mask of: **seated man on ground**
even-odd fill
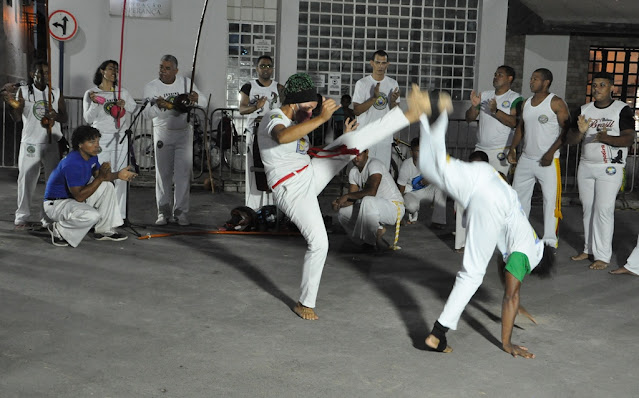
[[[444,229],[446,222],[446,197],[445,193],[435,187],[422,177],[417,165],[419,154],[419,137],[415,137],[411,142],[411,152],[412,158],[403,162],[400,168],[397,184],[400,192],[404,197],[405,210],[408,215],[408,224],[414,224],[418,218],[420,203],[425,201],[429,204],[434,204],[434,208],[432,218],[432,226],[439,229]]]
[[[138,175],[130,171],[128,167],[114,173],[109,163],[100,164],[97,157],[100,148],[99,143],[101,135],[97,129],[85,125],[77,127],[72,136],[72,150],[58,165],[47,182],[45,193],[44,209],[47,216],[52,222],[48,226],[53,245],[77,247],[89,230],[95,227],[95,240],[104,240],[121,241],[127,239],[125,235],[115,232],[114,228],[123,224],[119,209],[119,205],[112,182],[117,179],[129,182]]]
[[[370,245],[376,245],[380,249],[383,235],[386,231],[384,225],[395,225],[403,216],[405,211],[401,195],[390,174],[380,161],[368,156],[368,150],[365,150],[355,157],[352,161],[355,166],[349,171],[349,192],[333,201],[334,210],[339,211],[338,220],[354,242]]]

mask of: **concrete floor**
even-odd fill
[[[331,245],[318,300],[319,322],[301,321],[289,309],[297,299],[305,243],[301,237],[275,237],[200,235],[114,242],[93,241],[87,237],[78,248],[54,248],[47,233],[13,231],[16,171],[0,169],[0,397],[533,397],[638,397],[639,278],[588,270],[588,262],[574,263],[568,257],[582,250],[581,208],[564,207],[556,276],[548,280],[527,277],[522,292],[522,302],[540,324],[519,318],[512,339],[536,353],[536,360],[514,359],[500,349],[500,314],[502,290],[494,266],[490,267],[484,282],[465,312],[458,329],[448,334],[455,351],[448,355],[423,351],[423,340],[441,311],[463,256],[452,251],[452,232],[429,230],[430,211],[423,208],[419,224],[401,228],[400,251],[374,255],[363,253],[342,234],[330,234]],[[228,219],[230,210],[243,202],[243,194],[211,194],[194,187],[192,193],[192,227],[147,227],[142,233],[211,229]],[[636,211],[617,211],[612,267],[622,264],[635,245],[639,215]],[[150,188],[133,188],[130,219],[149,226],[155,219],[154,191]],[[540,206],[533,208],[533,223],[539,230]]]

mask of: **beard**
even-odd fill
[[[294,118],[296,123],[299,124],[311,119],[311,115],[312,113],[307,111],[297,110],[299,111],[295,112]]]

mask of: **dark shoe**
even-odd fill
[[[102,241],[106,240],[117,241],[121,241],[125,240],[129,237],[128,236],[115,232],[111,234],[106,235],[108,234],[95,233],[93,237],[97,240],[102,240]]]
[[[55,229],[55,224],[50,224],[46,227],[51,236],[51,241],[54,246],[63,247],[69,246],[69,245],[59,234]]]

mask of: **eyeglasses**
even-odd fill
[[[270,64],[261,64],[260,63],[259,68],[264,69],[270,69],[274,67]]]

